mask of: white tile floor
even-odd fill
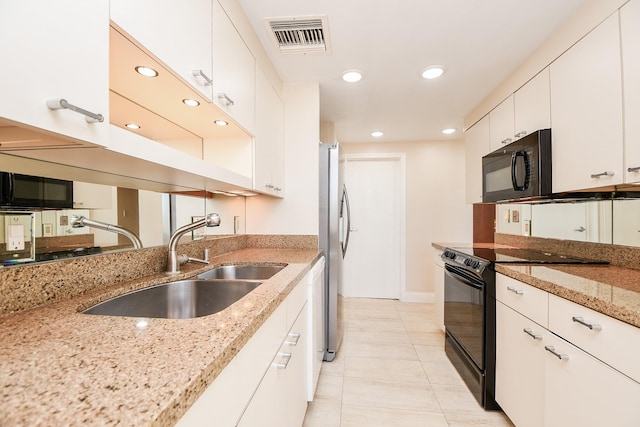
[[[394,300],[350,299],[345,301],[345,336],[336,360],[323,365],[314,401],[309,404],[303,427],[392,427],[499,426],[513,426],[502,412],[486,412],[480,407],[444,354],[444,335],[435,325],[433,304],[402,303]]]

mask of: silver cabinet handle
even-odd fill
[[[511,138],[507,138],[503,140],[502,139],[501,144],[507,144],[513,141],[512,140]]]
[[[523,331],[534,339],[537,340],[542,340],[542,336],[538,334],[533,333],[533,331],[529,328],[524,328]]]
[[[217,96],[219,97],[217,98],[223,102],[225,106],[233,106],[235,102],[224,93],[219,93]]]
[[[274,185],[272,184],[265,184],[265,187],[268,189],[274,189]]]
[[[518,137],[522,137],[526,135],[527,135],[528,132],[526,130],[522,130],[515,134],[515,137],[520,138]]]
[[[557,353],[554,346],[545,346],[545,350],[551,353],[555,356],[559,358],[561,360],[568,360],[569,358],[569,356],[565,354]]]
[[[68,109],[72,111],[76,112],[85,116],[85,121],[89,123],[102,122],[104,121],[104,116],[101,114],[94,113],[71,104],[67,100],[63,99],[51,99],[46,101],[47,107],[52,110],[63,109]]]
[[[579,232],[583,232],[587,229],[585,227],[581,226],[573,230]]]
[[[591,178],[599,178],[605,176],[612,176],[616,173],[613,171],[604,171],[604,172],[593,174],[590,175]]]
[[[200,77],[205,80],[204,86],[212,86],[213,82],[209,77],[205,75],[203,71],[200,69],[195,69],[197,70],[192,70],[192,75],[196,77]]]
[[[630,167],[626,170],[629,172],[636,172],[640,171],[640,166],[636,166],[638,167]]]
[[[289,333],[287,338],[284,343],[291,346],[296,346],[301,336],[301,334],[299,333]]]
[[[590,323],[586,322],[583,317],[573,316],[575,317],[572,317],[573,322],[575,322],[587,327],[591,330],[595,330],[599,331],[602,330],[602,326],[600,324]]]
[[[279,187],[274,187],[274,190],[277,191],[281,191],[283,190]]]
[[[508,285],[507,290],[513,292],[517,295],[522,295],[525,293],[521,290],[517,289],[510,286],[509,287]]]
[[[280,369],[286,369],[291,359],[292,355],[293,354],[289,353],[279,352],[277,356],[281,358],[281,362],[277,363],[272,363],[272,366],[277,368]]]
[[[360,230],[356,228],[355,228],[350,228],[349,231],[352,232],[356,232]]]

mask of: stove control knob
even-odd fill
[[[467,259],[464,260],[464,264],[467,266],[471,266],[473,262],[472,260],[467,258]]]
[[[454,253],[451,251],[445,251],[443,255],[447,258],[451,259],[455,259],[456,257],[455,253]]]
[[[473,262],[472,266],[477,269],[479,268],[480,264],[480,262],[478,261],[473,261]]]

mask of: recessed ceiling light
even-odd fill
[[[452,128],[449,128],[442,130],[442,133],[448,135],[452,134],[456,132],[456,129]]]
[[[421,75],[423,78],[428,79],[434,79],[439,77],[443,75],[444,73],[444,67],[439,65],[432,65],[422,70]]]
[[[383,136],[385,134],[381,131],[375,131],[371,133],[371,136],[376,137],[376,138],[379,137]]]
[[[228,124],[228,122],[224,120],[215,120],[214,123],[219,126],[227,126]]]
[[[158,72],[155,70],[149,67],[143,66],[138,66],[134,68],[138,73],[146,77],[154,77],[158,76]]]
[[[135,130],[140,129],[140,125],[133,123],[128,123],[124,125],[126,126],[124,127]]]
[[[186,105],[191,107],[195,107],[199,105],[200,104],[197,100],[191,99],[183,99],[182,102]]]
[[[350,71],[345,71],[342,76],[343,80],[350,83],[357,82],[361,80],[362,78],[362,74],[360,71],[354,70],[348,70]]]

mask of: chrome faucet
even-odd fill
[[[198,228],[205,226],[211,227],[220,225],[220,216],[216,213],[211,213],[204,218],[195,222],[186,225],[176,230],[172,235],[169,242],[168,251],[168,260],[166,273],[171,274],[175,274],[180,273],[179,266],[188,262],[195,262],[205,264],[209,263],[207,259],[202,259],[192,258],[185,255],[177,255],[177,246],[180,239],[183,235]],[[208,258],[206,249],[205,251],[205,258]]]
[[[133,245],[134,249],[141,249],[143,246],[141,241],[136,234],[125,228],[110,224],[90,219],[83,216],[72,215],[70,225],[74,228],[81,228],[87,226],[113,232],[127,237]]]

